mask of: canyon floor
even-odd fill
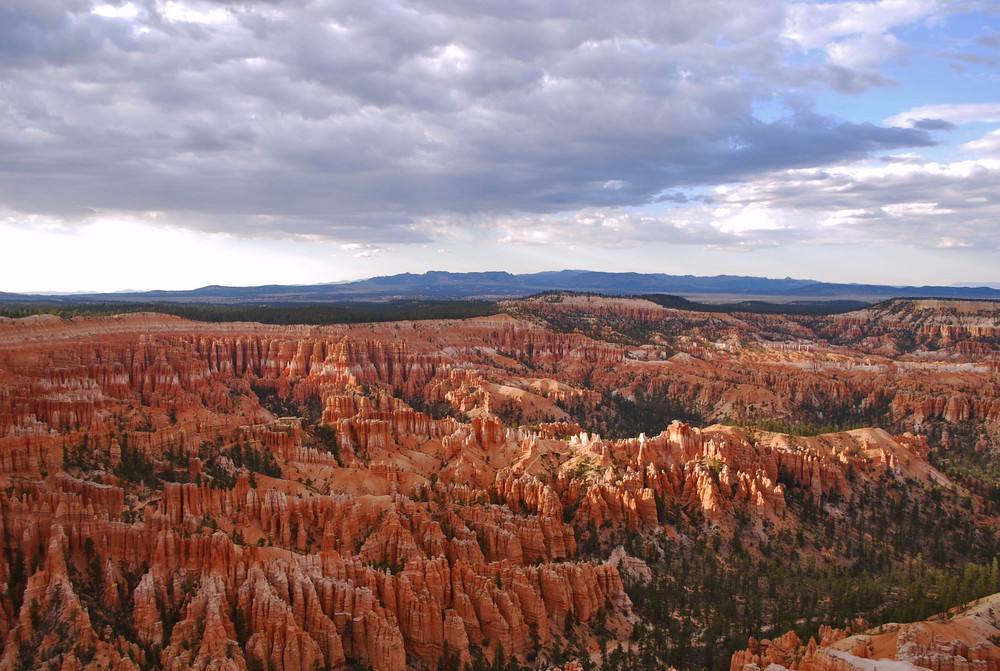
[[[788,315],[677,310],[650,300],[554,294],[501,303],[499,314],[463,319],[322,326],[199,322],[158,314],[62,318],[49,315],[0,320],[0,669],[80,669],[566,669],[836,669],[913,668],[1000,671],[998,523],[1000,496],[1000,304],[980,301],[897,300],[838,315]]]

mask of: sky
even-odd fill
[[[532,272],[567,268],[705,275],[729,274],[907,285],[1000,283],[1000,4],[990,0],[890,0],[835,2],[706,0],[310,0],[227,2],[210,0],[3,0],[0,17],[0,292],[191,289],[206,285],[312,284],[427,270]]]

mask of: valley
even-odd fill
[[[1000,657],[988,608],[963,625],[907,625],[1000,591],[997,526],[1000,498],[1000,304],[987,301],[896,299],[851,312],[791,315],[678,309],[646,299],[557,293],[499,302],[496,313],[465,318],[313,326],[193,321],[161,314],[0,319],[0,582],[0,667],[18,669],[523,669],[767,668],[862,668],[879,654],[912,661],[938,654],[937,668],[994,668]]]

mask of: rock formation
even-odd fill
[[[751,639],[749,648],[733,655],[730,671],[747,671],[769,668],[777,670],[793,668],[802,671],[868,671],[874,668],[920,668],[941,671],[971,670],[994,671],[1000,667],[1000,649],[995,642],[1000,634],[1000,594],[996,594],[949,613],[921,623],[889,624],[855,633],[850,630],[822,628],[818,640],[814,638],[804,644],[792,631],[773,640],[758,641]],[[865,629],[866,624],[860,621],[854,629]]]
[[[879,481],[954,484],[928,462],[928,440],[912,432],[860,429],[806,437],[720,424],[699,428],[679,420],[624,439],[605,439],[570,418],[620,400],[638,404],[658,393],[719,419],[792,418],[803,405],[883,410],[911,430],[931,421],[980,422],[986,437],[1000,416],[994,364],[974,363],[995,336],[986,320],[963,313],[947,328],[925,315],[918,337],[949,349],[949,357],[897,355],[910,316],[841,316],[795,324],[739,317],[683,314],[651,304],[579,298],[546,308],[568,316],[585,309],[598,318],[688,329],[681,351],[661,357],[663,345],[626,345],[553,330],[505,315],[460,321],[317,327],[198,323],[150,314],[101,318],[0,320],[0,526],[2,533],[0,620],[3,668],[340,669],[355,663],[376,669],[435,668],[503,655],[539,665],[580,636],[597,656],[597,635],[627,643],[636,621],[618,568],[631,580],[654,581],[649,563],[616,547],[633,535],[655,555],[657,538],[681,538],[680,517],[732,539],[733,519],[745,516],[762,544],[772,530],[790,531],[788,488],[805,493],[819,507]],[[994,668],[996,657],[976,640],[915,629],[900,632],[897,656],[935,669]],[[833,630],[811,646],[789,636],[757,644],[733,662],[733,670],[808,659],[838,668],[855,647],[836,652]]]

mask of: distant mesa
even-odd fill
[[[52,294],[44,297],[49,300],[83,302],[144,302],[252,304],[287,304],[406,300],[444,300],[516,298],[547,291],[573,291],[617,295],[671,294],[710,303],[719,303],[758,300],[776,303],[789,303],[803,301],[821,302],[847,300],[869,303],[896,297],[978,299],[1000,300],[1000,290],[994,286],[900,286],[831,283],[789,278],[778,279],[731,275],[703,276],[627,272],[620,273],[579,270],[562,270],[525,274],[512,274],[504,271],[458,273],[435,271],[419,274],[408,273],[370,278],[358,281],[309,285],[266,285],[251,287],[208,286],[188,291],[162,290],[139,292]],[[0,292],[0,301],[12,302],[40,301],[42,296]]]

